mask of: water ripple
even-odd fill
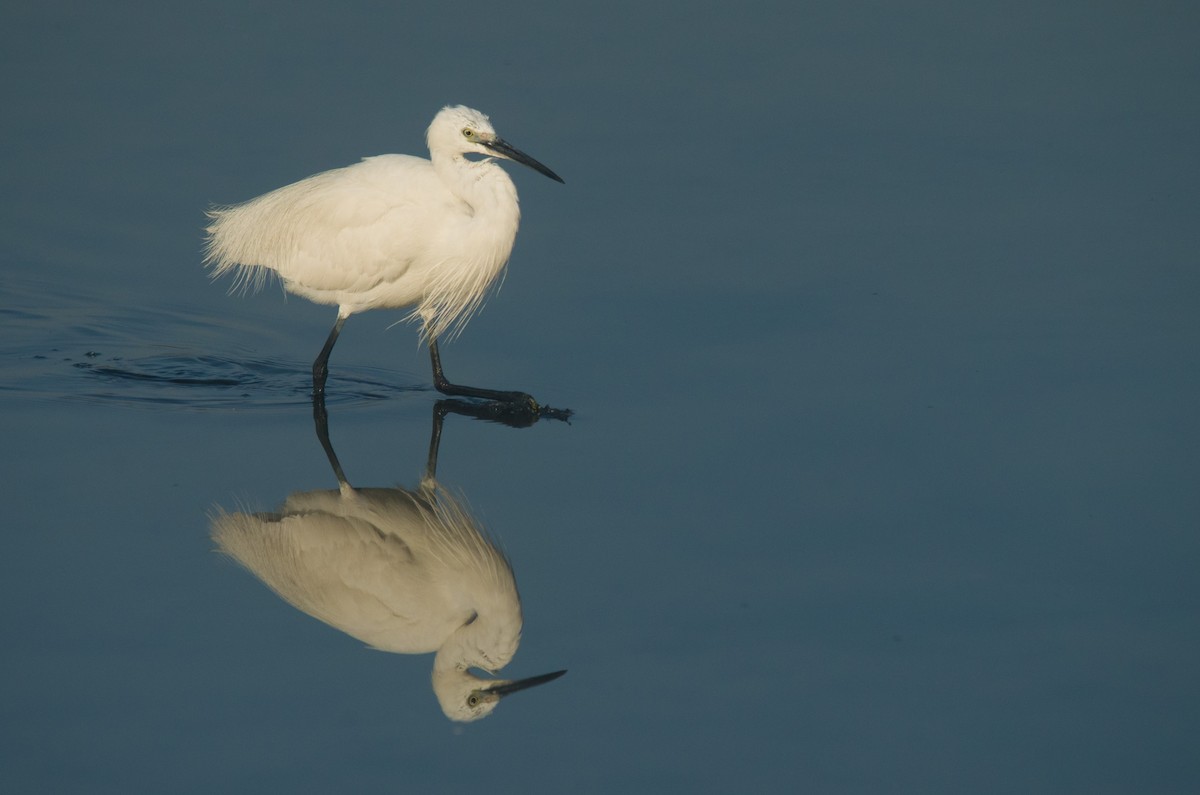
[[[311,366],[306,363],[281,361],[251,357],[231,357],[197,353],[161,345],[154,351],[140,356],[107,356],[94,350],[71,356],[58,351],[25,357],[21,365],[22,376],[0,386],[0,390],[41,397],[146,406],[236,410],[265,409],[311,404]],[[402,394],[426,390],[420,385],[401,383],[395,374],[386,371],[344,366],[328,380],[329,405],[353,405],[393,398]]]
[[[117,306],[59,292],[47,283],[20,281],[4,285],[0,322],[9,334],[0,347],[0,391],[14,397],[68,400],[147,407],[237,411],[311,405],[311,363],[268,358],[239,346],[232,338],[239,333],[262,336],[260,328],[247,331],[232,328],[228,319],[216,319],[188,306],[150,308]],[[405,373],[341,364],[331,373],[328,382],[328,405],[364,404],[432,388],[405,379]],[[188,340],[188,345],[169,344],[170,340]],[[148,337],[168,343],[146,343]],[[229,353],[214,355],[212,349]]]

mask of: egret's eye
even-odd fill
[[[467,701],[467,706],[471,708],[476,707],[480,702],[480,697],[477,693],[473,693],[468,696]]]
[[[472,129],[468,128],[463,128],[462,133],[465,137],[469,139],[474,137],[475,133]]]

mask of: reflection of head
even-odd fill
[[[557,679],[567,671],[560,671],[516,681],[490,679],[478,677],[463,669],[439,671],[435,665],[433,676],[433,687],[445,715],[454,721],[467,722],[474,721],[491,714],[500,700],[506,696]]]

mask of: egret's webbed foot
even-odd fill
[[[543,409],[532,396],[523,392],[494,390],[453,384],[445,377],[440,360],[440,354],[436,340],[431,340],[429,346],[435,389],[448,396],[475,398],[502,403],[506,403],[537,416]]]

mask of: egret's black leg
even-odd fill
[[[321,351],[313,365],[313,396],[324,394],[325,387],[328,371],[328,360],[331,352],[337,340],[346,318],[339,315]]]
[[[434,385],[437,390],[447,395],[477,398],[514,404],[526,407],[536,414],[541,409],[533,397],[523,392],[491,390],[452,384],[446,378],[443,371],[436,339],[432,339],[429,346],[433,371]]]

